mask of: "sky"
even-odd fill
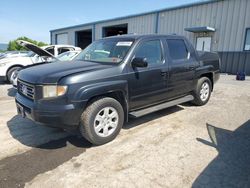
[[[50,39],[50,30],[70,26],[102,20],[135,14],[171,7],[177,6],[194,2],[200,1],[202,0],[87,0],[15,0],[2,0],[0,4],[0,43],[7,43],[11,40],[13,40],[20,36],[26,36],[32,39],[49,43]]]

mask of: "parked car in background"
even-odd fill
[[[41,48],[44,49],[56,57],[61,54],[68,51],[81,51],[81,48],[80,47],[76,47],[71,45],[52,45],[48,46]]]
[[[73,46],[67,45],[53,45],[42,47],[47,53],[42,52],[40,51],[36,48],[34,48],[34,45],[28,42],[19,40],[21,41],[18,41],[19,44],[24,46],[33,51],[30,51],[27,55],[19,57],[12,57],[0,59],[0,80],[9,81],[10,81],[11,77],[12,74],[17,70],[19,70],[28,65],[31,65],[36,63],[41,62],[47,61],[46,57],[48,57],[48,53],[50,55],[56,56],[55,57],[62,53],[69,51],[81,50],[81,48]]]
[[[25,56],[30,52],[26,51],[9,51],[5,52],[1,54],[0,55],[0,59],[14,57],[20,57]]]
[[[25,69],[19,72],[16,100],[18,114],[37,122],[64,129],[78,128],[83,137],[96,145],[104,144],[114,139],[119,133],[123,125],[128,119],[128,117],[139,117],[159,110],[190,101],[196,105],[201,106],[206,104],[209,100],[210,96],[215,84],[219,78],[220,66],[220,60],[218,54],[209,52],[197,52],[189,41],[184,37],[176,35],[124,35],[106,38],[96,41],[86,48],[75,58],[73,63],[63,62],[59,66],[55,63],[49,63]]]
[[[14,71],[12,75],[11,76],[10,81],[15,88],[17,85],[18,74],[20,70],[31,67],[32,66],[36,66],[46,63],[58,62],[69,61],[73,60],[81,51],[79,50],[77,51],[71,51],[65,52],[57,56],[57,58],[55,58],[55,57],[48,54],[48,57],[52,59],[48,60],[50,61],[38,63],[30,65],[18,70]]]
[[[58,56],[57,57],[58,60],[63,61],[70,61],[74,59],[81,51],[82,50],[79,50],[75,51],[71,51],[65,52],[61,54]]]

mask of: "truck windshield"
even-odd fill
[[[101,40],[94,42],[82,51],[76,58],[76,60],[81,60],[97,62],[104,63],[120,63],[124,58],[128,52],[134,41],[130,40],[123,41],[117,40],[113,40],[103,39],[105,40]]]

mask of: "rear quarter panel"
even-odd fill
[[[198,50],[197,54],[197,58],[199,62],[200,65],[198,69],[197,68],[196,76],[199,77],[200,77],[200,75],[208,73],[213,73],[213,79],[215,83],[219,78],[219,75],[221,67],[220,59],[218,54],[213,52],[199,52]]]

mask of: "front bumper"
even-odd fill
[[[45,124],[52,127],[58,127],[66,129],[69,128],[76,128],[79,124],[81,115],[86,105],[87,101],[83,101],[75,103],[69,104],[54,104],[53,102],[49,103],[47,101],[44,105],[43,101],[35,102],[17,93],[16,98],[17,109],[18,113],[22,115],[24,117],[40,123]]]
[[[6,76],[0,76],[0,81],[6,81]]]

